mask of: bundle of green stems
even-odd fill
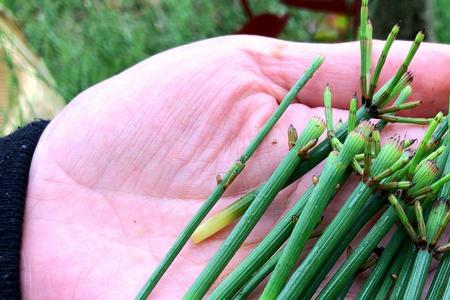
[[[359,31],[361,60],[360,86],[361,94],[359,102],[356,92],[349,102],[348,120],[335,126],[332,109],[332,90],[330,85],[325,86],[323,95],[325,120],[315,117],[309,120],[300,134],[292,125],[287,129],[287,154],[266,181],[208,219],[204,220],[216,203],[245,167],[250,158],[298,94],[324,62],[325,57],[318,55],[300,77],[239,158],[233,163],[223,177],[218,177],[216,187],[181,233],[156,269],[145,283],[135,299],[146,299],[188,241],[199,243],[233,224],[234,226],[217,251],[185,294],[184,299],[202,299],[208,294],[209,299],[247,299],[263,281],[261,299],[344,299],[356,278],[365,271],[368,275],[357,295],[357,299],[419,299],[425,294],[428,300],[450,296],[450,243],[441,242],[441,238],[450,220],[450,136],[448,132],[450,119],[439,112],[434,118],[414,118],[395,115],[421,105],[421,101],[407,101],[412,92],[412,74],[407,70],[424,37],[424,30],[418,33],[404,60],[390,80],[377,89],[380,75],[400,28],[396,24],[388,36],[376,65],[372,70],[372,26],[368,17],[368,0],[362,0]],[[296,202],[255,247],[221,282],[215,282],[257,224],[280,191],[295,182],[323,160],[325,164],[320,176],[313,176],[310,185]],[[421,142],[394,136],[381,143],[382,131],[390,123],[405,123],[427,126]],[[323,214],[346,181],[351,178],[360,180],[329,224],[321,224]],[[428,291],[423,291],[433,259],[439,259],[439,266]],[[336,263],[368,224],[372,224],[362,238],[347,256],[342,264]],[[392,230],[394,233],[382,248],[382,242]],[[314,243],[307,251],[307,243]],[[326,130],[326,138],[321,137]]]

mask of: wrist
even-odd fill
[[[17,130],[17,131],[10,135],[0,139],[0,256],[2,260],[0,267],[0,298],[5,299],[19,299],[21,294],[20,291],[20,281],[19,270],[22,228],[24,212],[24,204],[28,181],[28,175],[34,150],[42,133],[48,122],[44,121],[37,121]]]

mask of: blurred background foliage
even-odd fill
[[[127,68],[153,54],[179,45],[211,37],[235,33],[246,23],[247,18],[238,0],[213,1],[199,0],[15,0],[0,0],[1,4],[11,13],[24,35],[28,45],[34,53],[44,61],[54,79],[52,87],[67,102],[83,90]],[[293,8],[273,0],[249,0],[253,14],[258,14],[268,12],[280,15],[289,13],[290,17],[287,25],[278,38],[289,40],[310,42],[315,41],[337,42],[353,39],[355,35],[350,31],[351,21],[348,17],[315,12]],[[450,23],[450,0],[371,0],[372,19],[377,23],[386,24],[388,29],[383,29],[377,33],[381,37],[385,36],[397,19],[403,19],[415,34],[423,25],[432,30],[430,35],[435,42],[450,43],[450,32],[447,27]]]
[[[48,67],[55,78],[60,92],[66,100],[70,100],[81,91],[94,84],[113,75],[143,59],[153,54],[172,47],[205,38],[234,33],[247,20],[238,1],[225,1],[133,0],[90,1],[86,0],[41,0],[37,1],[21,0],[5,1],[5,6],[13,13],[25,34],[31,47],[46,61]],[[311,40],[315,20],[309,12],[296,10],[281,37],[296,40]],[[252,7],[255,13],[266,11],[281,13],[287,8],[274,1],[256,1]]]

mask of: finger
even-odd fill
[[[355,42],[338,44],[316,44],[296,43],[258,37],[227,37],[233,43],[239,43],[241,49],[254,59],[259,66],[262,74],[270,79],[282,88],[277,96],[281,98],[284,92],[290,88],[302,72],[309,66],[313,58],[318,54],[322,54],[326,57],[326,61],[299,95],[299,101],[309,106],[313,107],[322,105],[321,95],[326,84],[330,83],[333,90],[334,103],[337,108],[348,108],[349,100],[355,91],[359,93],[360,56],[359,44]],[[414,110],[413,115],[428,116],[434,115],[437,111],[446,110],[450,87],[450,45],[423,43],[411,64],[409,69],[414,74],[412,100],[424,100],[424,106]],[[392,47],[380,77],[379,86],[393,76],[405,57],[412,42],[396,41]],[[384,43],[380,41],[374,41],[372,59],[373,65],[375,65]]]

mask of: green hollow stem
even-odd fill
[[[195,243],[199,243],[204,240],[226,227],[244,214],[247,209],[258,193],[260,188],[254,190],[247,194],[238,201],[234,202],[221,211],[212,218],[205,220],[205,222],[201,223],[192,235],[192,239]]]
[[[273,255],[252,277],[242,288],[232,299],[237,300],[242,300],[246,299],[261,282],[271,273],[275,266],[278,260],[281,255],[281,251],[279,251]]]
[[[449,300],[450,298],[450,280],[449,283],[448,281],[444,291],[442,299],[445,300]]]
[[[299,215],[307,198],[312,191],[313,186],[311,186],[294,206],[280,221],[268,235],[230,275],[223,280],[223,281],[211,295],[210,299],[227,299],[232,297],[250,278],[253,273],[264,264],[264,262],[272,256],[286,240],[290,233],[293,227],[293,223],[291,222],[292,216]],[[381,131],[386,126],[386,122],[380,121],[376,126]],[[341,183],[345,181],[349,174],[348,170],[346,175],[342,177]],[[346,246],[345,247],[341,252],[345,250]],[[326,272],[323,276],[327,274]]]
[[[421,143],[420,143],[418,149],[417,147],[416,153],[412,160],[409,168],[408,177],[412,177],[419,163],[422,159],[427,147],[429,141],[430,141],[431,137],[442,120],[443,115],[442,113],[438,113],[433,120],[429,125],[427,131],[426,131]]]
[[[450,278],[450,253],[445,253],[442,257],[437,271],[434,276],[426,297],[427,300],[438,300],[442,299],[442,296],[444,292],[445,287]]]
[[[398,278],[399,271],[400,271],[405,259],[405,255],[402,254],[407,251],[407,243],[402,248],[400,254],[395,257],[390,258],[392,259],[391,264],[387,266],[390,267],[387,271],[384,277],[384,281],[381,277],[381,285],[377,288],[379,292],[375,291],[373,298],[360,298],[363,299],[369,299],[382,300],[389,299],[395,285],[396,281]],[[378,266],[378,262],[377,264],[376,268]],[[358,294],[358,299],[360,299]]]
[[[340,151],[342,147],[342,144],[338,138],[336,138],[335,130],[334,125],[332,109],[331,95],[331,91],[328,83],[324,92],[324,103],[325,115],[325,119],[327,126],[327,133],[333,150]],[[362,174],[363,171],[358,162],[354,158],[351,164],[356,174]],[[346,126],[349,128],[352,126]]]
[[[358,109],[358,102],[356,96],[355,94],[351,99],[349,109],[349,114],[347,124],[348,122],[348,132],[350,132],[355,128],[357,124],[357,120],[356,113]]]
[[[273,200],[278,193],[284,186],[289,177],[303,158],[298,154],[310,143],[311,139],[307,139],[303,136],[309,135],[309,131],[313,130],[320,136],[324,130],[324,124],[316,119],[311,119],[293,148],[288,153],[276,169],[255,199],[230,234],[221,245],[219,249],[209,262],[196,280],[186,293],[183,299],[201,299],[223,270],[242,244]]]
[[[372,135],[371,133],[366,141],[364,148],[364,160],[363,181],[367,181],[367,180],[371,174],[372,153],[372,146],[373,142]]]
[[[334,124],[332,111],[331,96],[331,91],[329,86],[328,83],[325,89],[323,97],[324,99],[324,110],[325,120],[327,127],[327,132],[330,139],[334,137],[335,135]]]
[[[302,296],[306,299],[311,298],[313,294],[328,273],[329,273],[333,266],[341,255],[347,248],[350,243],[356,235],[367,222],[382,208],[383,204],[380,198],[376,195],[374,195],[368,201],[364,208],[360,217],[341,241],[333,253],[328,259],[326,265],[320,269],[320,273],[316,276],[312,285],[309,285],[310,289],[305,292]],[[278,251],[261,267],[241,289],[232,299],[237,300],[241,300],[246,299],[254,290],[273,270],[282,252]]]
[[[331,271],[333,267],[339,258],[347,249],[351,242],[357,234],[375,214],[381,210],[384,205],[383,200],[378,194],[375,194],[370,197],[361,212],[360,218],[357,219],[354,224],[347,233],[340,241],[334,250],[329,256],[316,275],[311,282],[303,292],[301,297],[304,299],[311,299],[318,288],[325,278],[327,274]]]
[[[363,124],[352,132],[347,138],[337,159],[338,161],[334,166],[325,168],[317,185],[305,206],[297,222],[291,235],[284,248],[280,258],[262,294],[260,299],[275,299],[281,291],[289,276],[291,271],[305,246],[309,236],[320,218],[329,201],[337,191],[336,187],[338,183],[356,154],[362,150],[365,140],[371,129],[367,124]],[[364,129],[364,125],[369,128]]]
[[[401,159],[400,159],[390,167],[378,174],[370,178],[368,182],[368,186],[374,183],[378,183],[382,180],[388,177],[393,175],[394,173],[395,172],[403,168],[407,165],[410,160],[410,156],[406,153],[404,153],[404,154]],[[410,182],[408,182],[408,187],[410,184]],[[402,147],[404,147],[403,144]]]
[[[375,248],[395,223],[399,219],[395,211],[391,206],[387,210],[374,225],[364,238],[363,238],[358,246],[351,255],[340,267],[319,295],[317,299],[334,299],[340,292],[343,287],[346,280],[351,278],[357,272],[359,268],[367,259]],[[418,188],[431,184],[435,179],[439,170],[434,169],[425,164],[417,171],[417,174],[413,177],[413,181],[417,184],[413,188],[417,187]],[[410,220],[414,220],[414,214],[409,211],[407,216]],[[437,173],[427,176],[422,176],[422,173],[426,173],[425,171]],[[406,175],[402,168],[399,172]],[[424,208],[426,208],[426,204],[424,203]],[[393,177],[398,176],[394,174]]]
[[[447,252],[442,256],[437,272],[436,272],[428,292],[426,299],[434,300],[441,299],[449,299],[450,297],[449,290],[450,292],[450,253]],[[446,214],[442,219],[436,231],[435,235],[432,240],[432,243],[435,244],[444,230],[444,226],[448,223],[449,210]],[[449,203],[450,199],[450,183],[446,183],[440,191],[438,198],[441,202]],[[447,136],[447,148],[449,147],[450,141],[450,136]],[[450,123],[450,119],[447,115],[447,127]],[[450,160],[450,156],[448,153],[447,162]],[[450,96],[449,98],[449,107],[450,105]]]
[[[383,93],[380,98],[378,104],[387,104],[389,98],[390,98],[391,94],[401,77],[406,73],[410,63],[412,59],[416,53],[419,48],[425,37],[424,31],[420,31],[416,36],[414,41],[410,48],[408,53],[405,59],[400,67],[399,67],[390,84]],[[373,109],[377,109],[374,106]]]
[[[232,299],[246,299],[261,282],[272,272],[282,252],[278,251],[262,266],[240,290]],[[316,234],[311,234],[310,239],[319,237],[322,234],[320,233]]]
[[[399,253],[397,252],[406,239],[407,235],[405,233],[403,229],[397,229],[395,233],[390,240],[384,250],[378,262],[372,271],[368,279],[364,283],[356,298],[358,300],[367,300],[372,299],[377,294],[377,290],[383,282],[383,278],[387,278],[386,274],[390,270],[393,261],[397,261],[396,255]],[[397,256],[402,258],[405,256],[401,254]],[[397,268],[400,269],[401,265]]]
[[[361,265],[364,263],[381,240],[395,223],[396,221],[396,215],[392,208],[389,208],[379,219],[353,252],[350,256],[340,267],[318,296],[317,299],[335,299],[344,287],[346,282],[355,275]]]
[[[294,206],[280,221],[274,228],[249,255],[229,276],[225,278],[221,284],[217,288],[210,296],[211,299],[227,299],[232,297],[242,286],[245,282],[249,280],[252,274],[261,267],[266,260],[269,259],[272,254],[276,252],[279,248],[286,240],[293,228],[293,223],[291,222],[292,216],[298,216],[300,213],[306,200],[312,192],[314,185],[312,185],[305,193],[302,197]],[[349,175],[348,169],[344,176],[341,177],[340,186],[346,180]],[[382,130],[386,124],[379,124],[379,129]],[[346,245],[343,250],[345,250]]]
[[[440,123],[438,127],[433,134],[430,139],[426,147],[428,151],[433,148],[437,146],[441,141],[441,140],[448,129],[448,125],[449,115],[447,115],[444,120],[444,121]]]
[[[448,173],[437,181],[431,185],[423,188],[419,190],[414,193],[411,193],[411,197],[413,198],[421,196],[427,194],[435,193],[437,191],[445,184],[450,180],[450,173]]]
[[[447,210],[444,216],[438,226],[438,228],[435,233],[433,237],[431,239],[431,245],[436,245],[442,234],[445,230],[450,220],[450,210]],[[448,203],[448,199],[443,200]],[[437,202],[440,202],[440,199],[438,199]]]
[[[309,158],[296,169],[288,181],[287,186],[302,176],[326,158],[332,149],[330,142],[327,138],[309,153]],[[411,75],[407,75],[397,81],[398,84],[387,100],[389,101],[398,95],[408,86],[412,79]],[[392,83],[393,79],[389,80],[374,96],[373,106],[376,106],[377,108],[384,107],[387,103],[380,103],[380,99],[383,93],[383,87],[385,89]],[[357,112],[356,116],[357,124],[364,120],[370,119],[372,113],[365,107],[361,107]],[[348,123],[344,123],[338,131],[336,131],[336,138],[342,142],[346,139],[348,128]]]
[[[356,278],[356,275],[348,281],[345,285],[340,293],[337,297],[336,300],[345,300],[348,293],[353,285],[354,282]]]
[[[373,143],[373,147],[372,151],[373,151],[375,157],[378,155],[381,149],[381,135],[379,130],[374,130],[372,134]]]
[[[372,60],[373,34],[373,28],[372,24],[370,20],[368,20],[367,23],[367,28],[366,32],[367,34],[367,38],[365,50],[366,51],[365,58],[366,68],[367,72],[365,75],[365,81],[364,79],[365,88],[362,92],[362,96],[365,101],[367,106],[371,106],[371,100],[373,100],[369,98],[370,89],[371,75]]]
[[[426,225],[423,214],[423,209],[419,201],[415,201],[414,205],[416,218],[417,222],[419,237],[419,243],[422,243],[427,241],[427,236]]]
[[[302,196],[288,212],[274,227],[269,233],[250,253],[219,285],[211,294],[209,299],[228,299],[235,295],[239,290],[264,263],[280,248],[290,235],[293,229],[295,224],[292,220],[294,216],[298,218],[307,200],[311,195],[315,185],[311,185]],[[346,173],[341,179],[340,185],[347,179],[350,173],[347,169]]]
[[[405,103],[405,102],[411,94],[412,92],[412,88],[410,85],[406,85],[400,92],[399,95],[393,104],[395,106],[400,105]],[[388,121],[386,120],[380,120],[379,123],[384,125],[385,126],[387,125]],[[394,116],[394,114],[392,112],[391,114],[387,114],[386,116]]]
[[[358,219],[367,200],[374,192],[375,185],[369,186],[364,182],[360,182],[331,222],[295,272],[291,277],[279,296],[279,299],[286,299],[300,297],[309,284],[314,278],[316,273],[327,260],[334,250],[336,246],[344,237]],[[373,162],[372,170],[376,174],[382,173],[385,169],[395,165],[402,155],[402,147],[395,141],[392,140],[384,145],[378,156]]]
[[[146,282],[136,297],[136,299],[146,299],[189,239],[194,231],[224,193],[226,189],[241,171],[244,167],[246,162],[250,158],[267,135],[283,114],[299,92],[305,85],[324,61],[324,56],[318,56],[313,61],[311,65],[295,84],[268,120],[263,126],[257,135],[250,144],[244,151],[238,161],[234,163],[226,173],[221,183],[218,184],[208,198],[202,205],[199,210],[186,226],[180,234],[163,259]]]
[[[422,101],[413,101],[399,105],[395,105],[378,110],[378,114],[381,115],[387,114],[390,113],[394,113],[405,110],[411,109],[417,107],[422,104]]]
[[[226,278],[210,296],[210,299],[227,299],[232,297],[251,277],[281,246],[286,241],[293,229],[295,224],[292,220],[294,216],[298,216],[301,212],[307,200],[311,196],[313,189],[312,185],[297,202],[294,206],[279,222],[267,236],[261,242],[231,274]]]
[[[395,40],[400,28],[398,24],[396,24],[392,29],[386,40],[380,56],[377,62],[370,86],[369,99],[372,99],[373,96],[378,82],[381,71],[384,65],[388,55],[390,49],[392,45]]]
[[[309,159],[308,159],[300,164],[289,179],[286,185],[287,186],[305,174],[326,158],[328,154],[332,149],[329,139],[326,139],[309,152]],[[239,212],[233,220],[229,219],[227,223],[220,223],[221,225],[214,228],[206,228],[202,226],[202,230],[208,231],[207,235],[202,233],[204,239],[213,235],[226,227],[241,216],[255,198],[264,184],[263,182],[259,187],[240,198],[229,206],[237,205],[234,207],[223,209],[226,210],[230,209],[230,214],[234,214],[235,212]],[[399,96],[394,103],[394,105],[403,103],[412,91],[410,86],[408,85],[412,79],[408,74],[399,83],[395,90],[391,95],[390,100],[399,94]],[[356,124],[358,124],[362,121],[370,118],[370,114],[367,108],[364,106],[359,109],[356,114]],[[348,129],[348,123],[344,123],[339,130],[336,131],[336,138],[343,141],[347,135]],[[374,96],[374,103],[377,103],[383,92],[391,82],[392,80],[384,85]],[[384,128],[388,123],[384,121],[379,121],[376,126],[378,128]],[[207,220],[217,218],[214,216]],[[235,210],[236,206],[240,210]],[[212,222],[216,224],[220,222]]]
[[[402,181],[398,182],[394,182],[382,183],[378,185],[378,189],[381,190],[391,190],[408,189],[412,187],[413,185],[413,183],[409,181]]]
[[[405,255],[404,261],[400,271],[398,275],[398,278],[395,283],[394,287],[391,292],[390,299],[401,299],[403,295],[410,276],[415,257],[417,252],[416,250],[416,246],[410,242],[408,249]]]
[[[418,241],[418,237],[416,232],[409,219],[403,206],[397,198],[392,194],[388,195],[388,199],[404,228],[413,242],[417,243]]]
[[[364,104],[368,98],[368,78],[370,80],[370,63],[367,62],[371,60],[369,50],[369,33],[370,29],[368,29],[368,0],[363,0],[361,4],[360,17],[360,50],[361,60],[360,67],[361,65],[360,80],[361,90],[363,102]]]
[[[304,246],[306,242],[299,238],[295,238],[299,235],[298,231],[306,225],[306,230],[302,232],[302,237],[309,236],[312,231],[312,226],[310,226],[312,222],[316,223],[318,218],[320,218],[322,211],[331,198],[334,191],[328,193],[323,187],[327,185],[326,182],[330,182],[329,175],[323,172],[319,181],[311,196],[305,206],[302,212],[286,245],[282,251],[281,257],[276,266],[275,270],[277,273],[280,272],[277,268],[280,264],[282,258],[286,255],[291,255],[291,249],[286,247],[290,247],[289,242],[294,241],[298,247],[296,253],[294,253],[294,256],[298,256]],[[311,204],[315,203],[322,193],[326,193],[322,199],[325,203],[320,203],[320,206],[318,207],[319,213],[311,216]],[[348,166],[340,164],[342,167],[338,169],[338,174],[342,176]],[[332,172],[331,161],[326,161],[328,166],[324,171]],[[330,188],[332,184],[334,189],[336,188],[338,177],[334,178],[336,182],[331,181]],[[289,268],[291,264],[293,265],[298,257],[288,262],[289,266],[287,267]],[[266,293],[268,292],[263,292],[262,299],[267,299],[263,297],[272,297]],[[278,277],[276,273],[273,273],[271,278],[275,278],[282,279],[282,278]],[[283,280],[286,280],[287,275],[283,275],[283,276]],[[331,156],[336,155],[336,153],[332,151]],[[267,287],[271,288],[271,285],[267,285],[265,291],[266,291]],[[282,262],[284,263],[286,259],[285,257]],[[314,202],[310,201],[314,199]],[[305,216],[305,210],[307,213]],[[294,236],[295,240],[292,240]],[[342,169],[342,174],[340,172]],[[301,227],[298,225],[301,224]]]
[[[412,269],[411,276],[406,287],[404,299],[420,299],[422,294],[423,288],[425,284],[429,270],[430,265],[432,258],[432,252],[435,246],[435,244],[444,230],[442,227],[442,220],[445,218],[448,211],[448,207],[450,194],[450,183],[447,182],[440,190],[435,202],[432,207],[427,220],[426,226],[426,230],[428,237],[426,247],[422,247],[418,252],[415,262]],[[444,173],[450,172],[450,159],[449,150],[448,149],[444,155],[446,156],[446,165],[445,163]],[[447,139],[447,148],[450,144],[450,139]]]
[[[381,115],[378,117],[382,120],[384,120],[390,123],[401,123],[408,124],[425,125],[429,124],[431,120],[427,118],[415,118],[405,117],[391,116],[385,115]]]
[[[427,250],[423,251],[419,250],[415,258],[414,265],[413,263],[411,274],[402,299],[408,300],[413,299],[420,299],[425,282],[428,274],[428,270],[432,259],[432,255]]]
[[[439,147],[439,148],[432,152],[421,161],[418,166],[419,166],[423,163],[427,161],[434,160],[444,152],[446,148],[447,147],[443,145]]]

